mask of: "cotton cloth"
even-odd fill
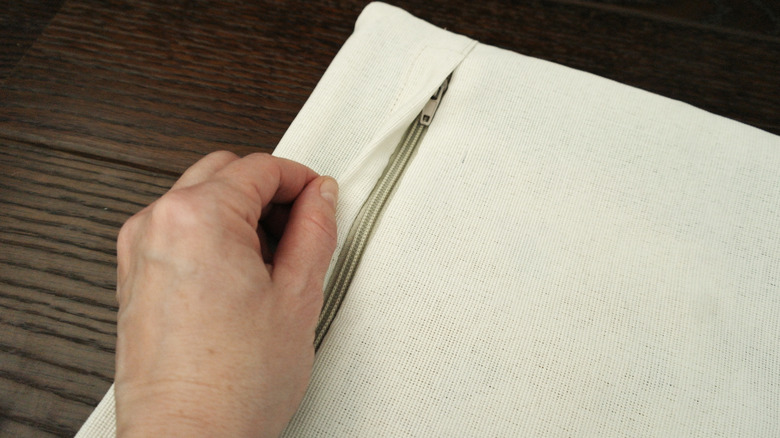
[[[432,26],[392,6],[374,2],[365,8],[350,36],[274,153],[301,162],[340,181],[339,252],[351,224],[405,130],[443,80],[452,72],[451,83],[430,127],[388,204],[368,245],[348,293],[316,357],[312,380],[302,404],[284,433],[285,437],[444,436],[514,437],[521,436],[778,436],[780,427],[780,137],[659,96],[555,64],[478,43]],[[102,437],[114,435],[113,392],[109,392],[77,436]]]

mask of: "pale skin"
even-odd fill
[[[303,165],[260,153],[241,158],[227,151],[209,154],[186,171],[168,193],[126,221],[118,236],[117,298],[119,303],[115,390],[118,436],[201,436],[270,437],[279,435],[299,405],[308,383],[314,360],[313,337],[321,306],[324,276],[336,245],[335,207],[338,189],[334,179],[318,175]],[[275,251],[266,242],[279,239]]]

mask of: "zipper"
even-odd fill
[[[390,158],[382,174],[353,222],[337,260],[327,286],[324,290],[324,299],[323,306],[315,333],[314,348],[318,350],[322,341],[338,311],[348,290],[373,230],[397,183],[431,123],[442,98],[447,89],[451,76],[450,75],[427,102],[417,118],[409,127]]]

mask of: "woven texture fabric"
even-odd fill
[[[284,436],[775,436],[780,430],[780,221],[780,138],[677,102],[578,71],[481,44],[434,27],[394,7],[375,3],[366,7],[354,30],[275,152],[338,178],[341,188],[338,216],[341,241],[404,131],[439,84],[453,71],[450,87],[428,131],[379,221],[345,300],[318,353],[309,391]],[[82,431],[82,437],[109,436],[114,405],[104,401]]]
[[[81,428],[74,438],[108,438],[116,436],[116,421],[115,408],[114,385],[112,384],[106,394]]]

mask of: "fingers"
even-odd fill
[[[268,234],[278,242],[284,231],[288,221],[292,204],[271,204],[270,208],[263,212],[263,215],[261,219],[261,225]]]
[[[273,276],[298,291],[310,290],[321,293],[322,283],[336,244],[335,204],[338,192],[337,182],[329,177],[318,177],[316,173],[302,164],[265,154],[254,154],[241,158],[230,152],[217,152],[208,155],[187,170],[171,190],[188,188],[207,181],[214,182],[198,189],[198,193],[209,193],[214,199],[218,199],[223,210],[236,212],[255,230],[265,209],[264,225],[269,228],[259,230],[258,237],[261,241],[267,237],[264,231],[270,231],[273,238],[283,233],[273,256]],[[267,250],[262,257],[268,263],[270,255]],[[292,204],[289,214],[284,204]],[[260,244],[260,248],[269,246]]]
[[[237,212],[244,215],[248,223],[256,225],[265,206],[272,202],[277,203],[291,203],[311,181],[317,177],[316,173],[304,165],[288,160],[264,154],[252,154],[241,159],[231,162],[215,173],[214,177],[229,185],[240,195],[231,206]]]
[[[273,281],[304,293],[321,293],[325,275],[336,245],[337,232],[335,215],[338,190],[337,182],[329,177],[319,177],[307,185],[303,191],[293,204],[284,234],[281,239],[274,257]]]
[[[239,159],[237,155],[228,151],[217,151],[209,154],[187,169],[178,180],[171,188],[171,190],[181,189],[195,185],[204,181],[223,168],[228,164]]]

